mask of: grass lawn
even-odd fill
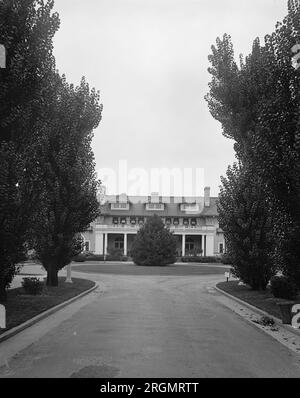
[[[217,287],[222,290],[250,304],[280,319],[282,317],[280,309],[277,304],[284,302],[287,300],[278,299],[274,298],[269,289],[264,292],[260,292],[254,291],[250,288],[246,286],[238,286],[238,281],[232,281],[230,282],[223,282],[218,284]],[[295,301],[300,303],[300,297]]]
[[[157,266],[139,266],[129,263],[119,263],[87,262],[80,265],[77,263],[71,263],[75,265],[72,270],[87,273],[95,273],[123,275],[132,275],[149,276],[153,275],[162,276],[177,276],[200,275],[224,275],[225,271],[229,271],[230,267],[228,267],[216,264],[175,264],[168,266],[161,267]]]
[[[25,294],[23,288],[12,289],[8,291],[8,299],[6,303],[2,303],[6,306],[6,317],[7,329],[3,330],[0,330],[0,334],[25,322],[45,311],[74,297],[91,288],[95,285],[95,282],[83,279],[72,278],[73,284],[65,284],[65,277],[59,278],[59,286],[55,288],[45,286],[41,295],[35,296]]]

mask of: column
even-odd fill
[[[103,245],[104,234],[102,233],[97,233],[96,231],[95,238],[95,253],[101,255],[105,254],[104,253],[104,243]]]
[[[182,257],[185,257],[185,250],[186,236],[184,235],[182,235]]]
[[[127,234],[124,234],[124,256],[127,256]]]
[[[104,253],[105,257],[107,255],[108,243],[108,235],[109,234],[105,233],[104,238]]]
[[[212,235],[207,235],[206,238],[206,256],[211,257],[209,256],[214,256],[214,236]]]

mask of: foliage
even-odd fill
[[[237,157],[243,164],[255,170],[255,174],[259,177],[273,213],[278,218],[285,217],[289,225],[277,223],[275,227],[279,237],[280,257],[283,263],[284,272],[295,280],[300,287],[300,143],[300,69],[293,66],[292,59],[293,55],[292,50],[295,45],[300,43],[300,0],[288,0],[288,15],[281,23],[277,23],[275,31],[266,37],[263,46],[258,38],[254,41],[251,54],[244,59],[240,56],[240,65],[236,61],[230,36],[225,34],[222,39],[218,38],[209,58],[211,65],[209,71],[212,77],[209,93],[206,97],[212,116],[222,124],[224,136],[234,140]]]
[[[22,286],[26,293],[30,295],[40,295],[42,292],[44,284],[37,278],[24,278],[22,284]]]
[[[182,259],[180,260],[185,263],[203,263],[201,264],[210,263],[220,263],[220,258],[218,257],[213,256],[209,257],[200,256],[196,257],[191,257],[188,256],[180,258]]]
[[[135,264],[147,266],[163,266],[175,263],[176,259],[176,240],[171,232],[166,228],[158,215],[154,215],[148,219],[145,225],[139,230],[132,247],[131,255]]]
[[[292,280],[287,277],[283,276],[276,276],[271,279],[271,291],[275,298],[280,298],[289,300],[293,300],[297,297],[298,289],[296,284]]]
[[[239,278],[245,283],[250,285],[255,290],[264,290],[268,284],[269,280],[275,273],[275,268],[271,256],[272,250],[271,219],[269,215],[264,193],[256,179],[251,171],[234,164],[234,166],[229,168],[227,172],[227,178],[222,178],[222,184],[218,203],[219,219],[220,225],[224,232],[226,242],[227,252],[232,261],[234,275]]]
[[[221,260],[222,264],[227,265],[232,265],[232,261],[233,261],[229,254],[228,253],[224,253],[221,257]]]
[[[0,238],[1,242],[0,251],[0,299],[5,300],[7,288],[18,271],[18,263],[25,259],[27,248],[25,244],[29,219],[35,207],[37,197],[34,191],[30,190],[26,180],[31,177],[30,168],[32,157],[30,145],[39,120],[43,117],[44,100],[51,96],[51,77],[55,69],[55,64],[52,52],[52,39],[59,26],[58,14],[52,12],[53,1],[21,0],[7,0],[0,2],[0,43],[5,46],[7,56],[6,69],[0,69]]]
[[[87,258],[83,253],[79,253],[79,254],[72,258],[72,261],[82,263],[80,262],[85,262]]]
[[[32,224],[32,245],[48,274],[47,285],[56,286],[58,282],[57,274],[59,270],[69,264],[74,256],[82,252],[83,245],[82,238],[77,234],[87,229],[89,225],[99,214],[99,206],[97,198],[97,190],[100,182],[96,179],[94,156],[91,146],[93,131],[98,125],[101,119],[102,106],[99,105],[99,94],[93,89],[91,90],[83,77],[80,86],[76,87],[69,85],[63,76],[57,88],[58,92],[50,107],[51,113],[48,123],[44,123],[33,149],[36,162],[36,177],[39,182],[39,203],[35,211],[35,217]]]

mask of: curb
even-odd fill
[[[289,331],[289,332],[293,333],[299,337],[300,337],[300,330],[294,329],[292,326],[288,325],[282,323],[282,320],[258,308],[234,296],[224,291],[216,286],[215,285],[215,290],[224,295],[228,297],[242,305],[246,306],[247,307],[255,312],[260,315],[269,317],[273,319],[274,319],[275,323],[279,325]]]
[[[24,330],[53,314],[79,299],[87,295],[97,289],[100,286],[96,281],[93,287],[66,301],[41,313],[33,318],[19,325],[14,328],[9,330],[1,335],[0,336],[0,344],[4,341],[14,336]]]

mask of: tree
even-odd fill
[[[85,231],[90,223],[99,215],[99,204],[97,200],[97,191],[99,183],[96,178],[94,156],[91,146],[93,131],[98,125],[101,119],[102,107],[99,103],[99,93],[89,89],[89,85],[82,79],[80,86],[75,88],[67,83],[63,76],[55,99],[51,106],[51,119],[41,125],[41,129],[32,150],[32,155],[36,162],[36,171],[34,175],[39,183],[39,200],[32,225],[32,246],[47,272],[47,285],[58,286],[58,271],[70,263],[73,257],[82,251],[82,241],[77,237],[79,233]]]
[[[288,16],[282,22],[277,24],[275,32],[265,37],[265,42],[263,47],[258,38],[254,41],[251,54],[244,60],[240,56],[240,65],[236,63],[230,35],[225,34],[222,40],[218,39],[209,58],[211,63],[209,71],[212,76],[209,93],[206,98],[212,115],[222,124],[224,136],[234,140],[237,158],[256,172],[271,206],[278,219],[284,215],[286,222],[276,227],[279,237],[283,240],[280,244],[284,272],[293,277],[300,287],[300,144],[300,70],[293,65],[293,48],[300,43],[300,0],[288,0]]]
[[[222,177],[222,185],[218,203],[219,218],[220,226],[224,231],[226,243],[227,251],[232,261],[235,275],[245,283],[249,284],[254,290],[264,290],[271,278],[277,272],[272,259],[273,246],[272,248],[271,219],[267,210],[268,204],[263,190],[251,171],[234,164],[233,167],[229,167],[227,173],[227,178]]]
[[[55,68],[55,62],[52,53],[52,43],[53,37],[59,26],[58,14],[52,12],[53,1],[19,0],[0,1],[0,43],[6,48],[6,69],[0,69],[0,204],[0,301],[6,300],[6,291],[18,269],[19,262],[23,260],[26,252],[26,236],[30,217],[35,207],[37,198],[35,192],[29,189],[33,184],[27,185],[26,181],[30,178],[31,162],[31,143],[33,138],[37,133],[37,123],[44,117],[45,99],[51,98],[52,92],[52,78]]]
[[[163,266],[175,263],[176,259],[176,241],[173,235],[164,225],[161,219],[157,214],[148,219],[146,223],[139,231],[134,241],[131,253],[135,264],[146,266]]]

